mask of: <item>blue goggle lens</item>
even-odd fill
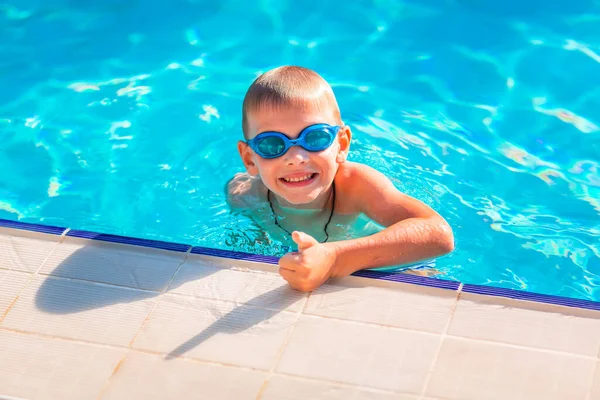
[[[285,144],[282,138],[272,136],[260,140],[257,144],[257,149],[259,153],[264,155],[271,156],[275,156],[283,152],[285,148]]]
[[[324,129],[316,129],[307,133],[299,144],[307,150],[312,151],[321,151],[327,148],[333,143],[335,136],[334,132]],[[268,157],[275,157],[284,153],[286,149],[286,143],[282,137],[274,136],[268,136],[258,141],[256,148],[259,154]]]
[[[305,143],[308,148],[306,150],[311,150],[318,151],[323,150],[329,146],[333,141],[334,135],[330,132],[322,129],[318,129],[310,132],[306,135],[305,139]]]

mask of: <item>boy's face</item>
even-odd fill
[[[308,205],[318,203],[319,196],[327,191],[333,181],[340,163],[344,162],[348,153],[351,136],[350,128],[344,126],[339,131],[333,144],[325,150],[318,152],[310,152],[299,146],[293,146],[284,154],[278,158],[266,159],[259,156],[243,141],[238,142],[238,149],[249,174],[254,176],[259,175],[264,184],[274,193],[289,203],[296,205]],[[302,130],[311,125],[325,123],[333,126],[340,124],[331,108],[320,110],[315,107],[296,108],[266,109],[247,114],[248,140],[252,139],[261,133],[268,131],[275,131],[283,133],[291,139],[297,138]],[[300,182],[296,180],[308,177]],[[290,182],[291,178],[297,182]]]

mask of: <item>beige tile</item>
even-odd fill
[[[168,292],[179,293],[199,297],[229,301],[254,306],[279,310],[284,309],[291,311],[300,311],[306,302],[307,295],[292,289],[278,273],[260,270],[253,270],[237,267],[234,262],[228,266],[221,261],[217,264],[210,264],[215,258],[201,259],[197,257],[189,258],[178,272],[170,287]]]
[[[309,316],[302,316],[294,328],[292,335],[276,371],[281,373],[406,393],[420,393],[440,340],[440,336],[432,334],[404,330],[374,325]]]
[[[596,357],[600,348],[600,312],[503,298],[462,293],[449,328],[449,334],[459,336],[554,350]]]
[[[32,274],[6,270],[0,270],[0,322],[10,306],[31,278]]]
[[[350,320],[367,322],[438,333],[442,333],[447,324],[457,297],[457,292],[453,291],[392,282],[378,282],[375,286],[373,280],[351,277],[339,281],[334,284],[327,284],[318,289],[311,295],[304,313]]]
[[[39,273],[63,277],[73,278],[124,286],[140,289],[158,291],[164,291],[179,266],[185,260],[185,253],[111,243],[67,237],[64,242],[59,245],[50,256]]]
[[[178,399],[229,399],[234,400],[255,399],[266,376],[266,373],[238,368],[217,365],[182,359],[165,360],[163,356],[131,352],[120,366],[117,373],[112,377],[108,386],[101,397],[102,400],[139,399],[149,400]]]
[[[269,381],[259,400],[285,400],[308,399],[331,400],[345,400],[349,399],[356,400],[419,400],[420,397],[412,395],[381,391],[353,386],[344,386],[336,383],[298,378],[279,375],[275,375]]]
[[[236,270],[255,271],[260,271],[277,273],[279,269],[278,265],[274,264],[251,261],[240,259],[236,259],[200,254],[190,253],[186,262],[195,263],[202,265],[209,265],[214,267],[227,268],[235,268]]]
[[[596,364],[595,374],[591,392],[591,397],[590,395],[589,400],[591,400],[600,399],[600,359]]]
[[[125,350],[82,344],[61,340],[40,337],[29,334],[22,334],[0,330],[0,395],[11,396],[31,400],[64,400],[71,399],[75,400],[96,399],[101,390],[125,353]]]
[[[0,327],[66,338],[116,345],[127,346],[131,341],[154,306],[156,299],[154,293],[139,291],[132,289],[57,278],[38,276],[28,285],[0,325]]]
[[[0,226],[0,236],[4,235],[7,236],[13,236],[27,238],[42,240],[58,242],[60,241],[61,237],[60,235],[45,233],[37,232],[32,230],[12,228]]]
[[[425,394],[452,400],[566,400],[585,400],[591,387],[593,370],[595,363],[594,359],[506,345],[460,338],[446,337],[444,341],[430,381]]]
[[[4,228],[0,230],[0,269],[6,269],[32,273],[37,271],[50,253],[57,245],[60,239],[60,236]]]
[[[192,358],[266,370],[271,368],[289,330],[297,318],[297,314],[236,305],[229,302],[168,294],[163,296],[160,302],[133,344],[133,348],[166,354],[170,358],[182,355]]]

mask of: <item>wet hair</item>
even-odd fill
[[[248,138],[248,116],[250,112],[268,109],[277,109],[285,107],[296,107],[303,108],[314,107],[321,109],[335,107],[334,111],[336,119],[340,120],[340,111],[331,86],[317,73],[307,68],[296,66],[283,66],[268,71],[254,80],[244,98],[242,110],[242,126],[245,138]]]

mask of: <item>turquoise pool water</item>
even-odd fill
[[[298,64],[314,68],[333,84],[345,119],[355,131],[351,159],[364,162],[386,173],[400,189],[428,203],[446,217],[456,231],[457,251],[435,263],[452,280],[600,300],[600,6],[597,1],[575,0],[561,5],[534,0],[526,2],[380,0],[351,2],[236,1],[110,1],[8,0],[0,9],[0,218],[43,223],[131,236],[271,254],[277,249],[253,243],[261,232],[242,215],[231,214],[225,203],[224,183],[241,168],[234,142],[241,137],[240,115],[242,95],[258,72],[283,64]]]

